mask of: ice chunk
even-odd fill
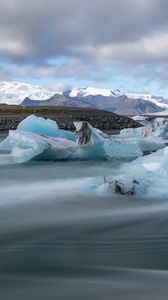
[[[125,140],[124,141],[118,140],[106,140],[103,145],[103,147],[108,158],[134,158],[143,155],[143,153],[142,151],[137,144],[129,143]]]
[[[77,143],[80,145],[84,145],[88,144],[92,145],[99,144],[103,144],[104,140],[105,139],[109,137],[101,131],[93,127],[92,126],[92,125],[85,121],[81,121],[83,122],[74,122],[74,124],[76,128],[76,132],[75,132],[77,140]]]
[[[151,124],[151,120],[149,119],[152,119],[147,116],[137,115],[131,118],[133,119],[133,120],[138,122],[139,123],[144,126],[150,125]]]
[[[76,147],[76,144],[72,141],[62,138],[56,138],[41,136],[37,134],[34,133],[24,132],[17,130],[15,131],[10,131],[9,133],[9,137],[11,148],[11,155],[14,161],[18,163],[23,163],[28,161],[34,158],[38,158],[41,154],[40,159],[51,160],[62,159],[66,159],[72,154]]]
[[[12,147],[10,143],[10,139],[8,135],[0,144],[0,150],[9,151],[10,151]]]
[[[83,121],[81,122],[74,122],[76,129],[75,135],[76,135],[78,147],[74,153],[73,155],[73,159],[87,160],[106,159],[106,154],[104,150],[103,146],[105,139],[107,136],[97,129],[92,127],[88,122]]]
[[[136,195],[142,196],[147,195],[147,191],[150,186],[152,178],[153,178],[153,173],[149,170],[140,165],[132,169],[130,165],[130,170],[127,171],[122,174],[105,178],[105,182],[102,186],[101,189],[103,189],[107,192],[112,194],[129,195],[131,196]]]
[[[54,137],[60,137],[75,141],[75,136],[72,132],[59,129],[58,130],[58,126],[56,122],[52,120],[43,118],[44,117],[38,117],[34,115],[30,115],[19,124],[17,129],[21,131],[31,132],[36,133],[42,135]]]
[[[113,136],[108,136],[99,130],[92,127],[88,122],[75,122],[76,128],[76,134],[58,129],[56,123],[51,120],[45,120],[44,118],[32,116],[30,116],[20,123],[17,130],[9,132],[9,136],[1,143],[0,148],[2,149],[11,150],[11,154],[16,162],[25,162],[33,158],[51,160],[68,159],[72,160],[77,159],[84,160],[113,159],[132,160],[140,156],[165,147],[165,143],[161,137],[151,138],[142,138],[142,136],[127,138],[123,138],[119,135],[115,137]]]
[[[144,127],[136,128],[131,128],[122,130],[118,136],[118,138],[127,138],[142,137],[146,138],[147,137],[160,137],[163,139],[168,139],[168,120],[163,118],[157,118],[149,125]]]
[[[39,137],[35,134],[29,134],[24,132],[24,133],[17,130],[18,131],[11,131],[10,130],[8,139],[10,140],[10,144],[12,148],[11,155],[15,162],[20,163],[26,162],[30,160],[34,157],[35,157],[41,153],[50,146],[44,141],[38,138]]]
[[[135,195],[153,197],[167,197],[168,193],[168,188],[167,184],[168,178],[168,147],[165,149],[163,149],[149,155],[142,157],[140,157],[133,162],[129,164],[129,168],[124,170],[124,168],[122,173],[116,176],[110,176],[105,178],[105,182],[99,189],[104,190],[113,194],[130,195]]]
[[[75,123],[74,121],[74,125],[76,125],[76,130],[75,134],[77,138],[77,141],[78,145],[85,145],[89,143],[91,139],[92,134],[92,130],[89,127],[88,123],[86,122],[77,122]]]
[[[163,157],[161,161],[161,168],[167,172],[168,174],[168,147],[166,147],[164,153]]]

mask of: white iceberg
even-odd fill
[[[148,116],[137,115],[130,118],[134,119],[132,120],[139,122],[141,125],[146,126],[150,124],[149,118],[150,119]]]
[[[168,139],[168,119],[164,118],[156,118],[155,120],[150,123],[152,124],[143,127],[135,128],[130,128],[122,130],[118,136],[116,137],[119,138],[128,138],[141,137],[145,138],[150,137],[159,137],[163,139]]]
[[[142,157],[140,157],[131,163],[129,164],[129,168],[122,171],[122,174],[115,176],[109,176],[104,179],[104,184],[99,187],[100,192],[102,190],[107,193],[123,195],[131,195],[146,196],[155,198],[160,197],[167,197],[168,193],[168,184],[167,186],[168,178],[168,147],[165,148],[149,155]]]
[[[76,129],[77,129],[76,133],[77,139],[78,144],[84,146],[77,149],[78,157],[82,157],[90,155],[96,158],[117,159],[134,159],[144,154],[149,153],[156,151],[165,147],[165,142],[161,138],[155,139],[157,138],[147,138],[145,139],[141,137],[125,138],[120,139],[120,135],[110,136],[105,134],[101,131],[97,129],[92,127],[89,123],[85,122],[75,122]],[[77,153],[74,154],[77,155]]]
[[[56,160],[66,159],[71,155],[76,147],[76,143],[70,140],[68,140],[64,138],[55,138],[42,136],[34,133],[25,132],[17,130],[15,131],[10,131],[9,133],[8,140],[10,140],[11,151],[11,155],[15,162],[20,163],[27,162],[32,159],[34,158],[44,160],[53,160],[58,159]]]

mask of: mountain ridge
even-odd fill
[[[150,113],[161,112],[163,109],[159,107],[155,104],[149,101],[144,100],[140,99],[131,99],[126,96],[122,96],[116,97],[112,96],[110,97],[100,96],[102,95],[95,96],[77,97],[73,97],[68,96],[55,94],[55,95],[44,101],[34,100],[27,98],[20,104],[23,106],[59,106],[61,105],[67,107],[71,107],[92,108],[110,111],[122,115],[134,115],[139,114]]]
[[[66,89],[65,88],[59,89],[55,87],[45,88],[37,85],[33,85],[25,83],[13,82],[8,82],[0,81],[0,103],[15,104],[26,106],[56,106],[83,107],[101,109],[106,110],[120,114],[130,115],[150,113],[155,113],[160,112],[168,108],[168,101],[162,97],[154,96],[151,94],[137,93],[133,93],[121,92],[120,90],[104,89],[99,88],[89,87]]]

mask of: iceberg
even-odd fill
[[[101,131],[93,127],[87,122],[74,122],[76,129],[75,133],[59,129],[55,121],[32,115],[22,121],[14,131],[10,131],[8,136],[0,145],[0,149],[11,151],[11,155],[14,161],[18,163],[26,162],[32,159],[53,160],[60,160],[64,159],[73,160],[107,160],[111,159],[124,160],[133,160],[163,148],[167,145],[165,138],[167,137],[168,125],[166,122],[157,121],[154,127],[149,126],[137,129],[128,129],[115,136],[114,135],[110,136],[105,134]]]
[[[55,159],[66,159],[73,152],[76,147],[76,142],[75,133],[59,129],[57,124],[53,121],[42,117],[38,117],[31,115],[25,119],[18,125],[17,129],[13,131],[9,131],[9,135],[5,140],[0,143],[0,149],[3,150],[11,151],[11,155],[15,163],[23,163],[35,158],[38,159],[54,160]]]
[[[160,137],[163,139],[168,139],[168,119],[164,118],[156,118],[155,120],[150,123],[152,124],[143,127],[135,128],[130,128],[122,130],[118,136],[118,138],[126,138],[141,137],[145,138],[150,137]]]
[[[46,142],[41,139],[35,134],[33,134],[29,135],[28,133],[19,131],[11,131],[10,130],[8,139],[10,140],[11,150],[11,155],[13,158],[15,162],[19,163],[26,162],[32,159],[33,157],[38,155],[48,148],[48,146]]]
[[[126,140],[117,140],[109,139],[104,142],[103,147],[108,158],[109,159],[116,158],[125,159],[136,158],[143,155],[143,151],[140,149],[139,145],[131,141],[132,142],[130,142]]]
[[[88,160],[95,160],[106,159],[106,155],[105,151],[103,147],[104,141],[107,136],[104,133],[97,129],[92,127],[88,122],[83,121],[81,122],[74,122],[74,125],[76,129],[75,136],[76,134],[76,142],[78,146],[78,147],[74,153],[73,158],[73,159]]]
[[[49,138],[44,136],[40,136],[39,134],[20,131],[16,130],[17,131],[10,131],[9,134],[8,139],[10,140],[11,150],[11,155],[15,162],[18,163],[24,163],[29,161],[34,158],[42,160],[56,160],[67,159],[73,152],[76,147],[76,145],[73,141],[65,139],[66,138]]]
[[[139,122],[141,125],[146,126],[150,124],[149,117],[147,116],[137,115],[133,117],[130,117],[135,121]]]
[[[37,134],[46,136],[55,137],[67,138],[69,140],[75,141],[75,136],[73,132],[62,130],[59,129],[57,124],[55,121],[48,119],[46,119],[42,117],[38,117],[34,115],[30,115],[25,119],[18,125],[17,129],[21,131],[28,132],[37,133]]]
[[[163,197],[167,197],[168,193],[168,188],[167,184],[168,178],[168,146],[166,148],[146,156],[137,158],[137,159],[129,164],[129,170],[123,170],[122,174],[115,176],[109,176],[103,179],[105,183],[99,186],[98,190],[102,191],[102,190],[109,194],[127,195],[132,196],[134,195],[152,197],[156,198],[159,196]]]

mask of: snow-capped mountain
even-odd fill
[[[131,93],[123,92],[119,90],[105,89],[90,87],[67,89],[56,86],[50,87],[46,87],[24,83],[14,82],[6,82],[2,81],[0,84],[0,103],[15,104],[19,104],[23,103],[24,106],[38,106],[36,105],[45,106],[43,105],[56,106],[83,107],[94,108],[108,110],[120,114],[133,115],[159,112],[168,109],[168,101],[162,97],[156,97],[150,94],[136,93]],[[22,100],[27,99],[24,101]]]
[[[112,90],[108,89],[103,89],[90,87],[87,87],[83,88],[76,88],[71,90],[69,94],[70,97],[83,97],[92,96],[96,96],[100,95],[106,97],[116,96],[114,92]]]
[[[82,96],[74,97],[70,97],[69,94],[71,92],[66,92],[62,95],[56,94],[48,99],[42,101],[36,100],[32,100],[27,98],[22,102],[22,106],[26,107],[27,106],[56,106],[84,108],[91,108],[104,110],[117,113],[123,115],[133,115],[159,112],[163,109],[158,106],[152,102],[140,99],[131,99],[124,95],[119,97],[113,96],[108,97],[100,95],[101,94],[95,95]]]
[[[150,94],[144,94],[138,93],[140,94],[132,93],[126,93],[127,97],[134,99],[141,99],[152,102],[153,103],[162,108],[167,109],[168,109],[168,100],[167,100],[162,97],[154,96]]]
[[[148,114],[148,116],[151,115],[152,116],[153,115],[158,117],[162,117],[166,116],[167,118],[168,114],[168,109],[165,110],[160,112],[152,113]],[[136,120],[135,118],[134,120]]]
[[[55,90],[51,88],[48,89],[41,86],[28,84],[27,83],[13,82],[9,82],[1,81],[0,84],[0,103],[13,104],[19,104],[27,97],[31,98],[32,99],[38,99],[43,100],[47,99],[52,96],[55,92]],[[59,91],[56,92],[59,93]]]
[[[103,89],[97,88],[88,87],[84,88],[80,88],[72,89],[69,94],[70,97],[81,97],[96,96],[100,95],[106,97],[112,97],[110,96],[117,97],[121,97],[125,96],[131,99],[140,99],[144,100],[149,101],[164,109],[168,108],[168,100],[164,99],[163,97],[153,96],[152,94],[136,93],[123,92],[119,90]]]
[[[153,103],[161,108],[166,109],[168,109],[168,100],[164,99],[163,97],[153,96],[152,94],[136,93],[123,92],[119,90],[106,89],[94,88],[90,87],[87,87],[83,88],[77,88],[73,89],[69,92],[69,96],[73,98],[76,97],[80,97],[97,96],[102,95],[100,96],[109,97],[121,97],[125,96],[131,99],[136,99],[136,100],[140,99],[152,102]]]

